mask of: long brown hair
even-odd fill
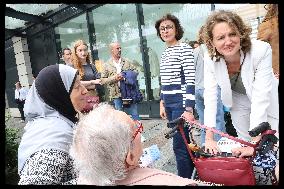
[[[267,10],[267,12],[264,18],[263,22],[264,22],[271,19],[271,18],[279,16],[278,15],[278,4],[267,4],[263,7]]]
[[[84,69],[82,65],[82,63],[76,54],[76,50],[78,46],[83,45],[85,45],[88,49],[88,47],[87,43],[80,39],[76,41],[75,40],[74,47],[72,49],[71,60],[73,64],[75,69],[78,69],[81,80],[82,79],[85,73],[84,74]],[[86,62],[91,64],[92,61],[91,60],[89,52],[86,59]]]
[[[235,13],[230,11],[221,10],[219,11],[214,11],[207,19],[203,29],[202,36],[203,41],[206,45],[211,59],[216,58],[216,61],[219,61],[221,57],[223,57],[213,46],[213,35],[212,31],[215,25],[219,23],[224,22],[228,24],[235,32],[239,33],[240,36],[240,40],[241,48],[243,52],[247,52],[250,50],[251,46],[251,40],[249,35],[250,35],[252,30],[250,26],[246,25],[240,16]]]

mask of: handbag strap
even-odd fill
[[[204,129],[212,131],[214,133],[219,134],[219,135],[230,139],[245,145],[248,146],[253,147],[255,149],[260,141],[259,141],[255,144],[253,144],[249,142],[242,140],[238,138],[236,138],[226,133],[224,133],[213,128],[203,125],[202,125],[196,121],[191,121],[184,117],[181,118],[183,119],[187,122],[191,124],[195,125],[201,128],[205,128]]]
[[[194,155],[193,155],[191,150],[188,145],[188,143],[186,139],[183,127],[183,122],[179,123],[178,122],[179,126],[178,127],[183,139],[184,143],[186,146],[187,150],[189,153],[192,160],[196,159],[195,158]]]
[[[96,79],[96,75],[91,63],[89,63],[90,66],[95,77]]]

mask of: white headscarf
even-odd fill
[[[18,172],[20,173],[27,159],[34,153],[43,149],[57,149],[67,153],[69,153],[69,147],[72,143],[73,131],[73,127],[76,120],[76,113],[71,101],[70,96],[75,81],[78,73],[74,68],[61,64],[59,65],[52,65],[44,68],[38,75],[30,90],[26,100],[24,110],[26,118],[28,122],[24,129],[25,131],[18,150]]]

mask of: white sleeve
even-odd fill
[[[216,127],[216,122],[217,104],[217,83],[215,75],[214,66],[214,62],[210,58],[208,54],[209,53],[204,53],[204,103],[205,107],[204,112],[204,125],[210,127]]]
[[[15,93],[15,99],[19,99],[19,94],[16,88]]]
[[[251,130],[259,125],[260,123],[268,121],[267,116],[268,108],[270,104],[270,100],[271,96],[273,75],[272,72],[272,51],[270,45],[267,44],[265,50],[263,54],[258,55],[263,57],[259,58],[259,62],[260,63],[254,64],[258,66],[255,68],[254,79],[252,86],[251,105],[250,123],[250,127],[249,130]]]

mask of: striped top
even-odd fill
[[[163,53],[162,53],[160,65],[161,87],[161,98],[164,102],[164,107],[172,107],[181,108],[190,107],[194,108],[195,102],[195,71],[193,50],[190,46],[185,43],[181,43],[174,46],[167,47]]]

